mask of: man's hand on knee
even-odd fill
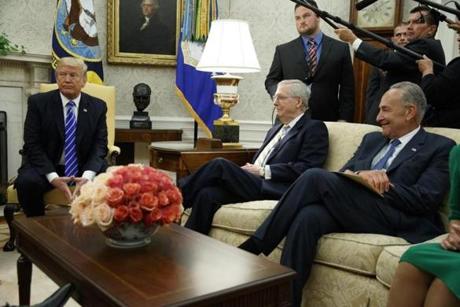
[[[71,201],[73,196],[71,191],[68,185],[68,183],[73,181],[74,179],[71,177],[57,177],[51,181],[51,184],[56,188],[62,191],[69,202]]]
[[[87,178],[79,177],[77,177],[73,180],[76,184],[72,197],[72,199],[79,195],[81,187],[82,186],[89,181]]]
[[[391,183],[385,171],[379,170],[368,170],[364,171],[359,171],[358,175],[365,180],[381,194],[385,192],[389,191],[390,187],[391,187]]]
[[[241,166],[242,169],[254,175],[258,176],[262,176],[261,172],[262,168],[259,166],[253,164],[247,163],[245,165]]]

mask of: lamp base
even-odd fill
[[[218,121],[214,121],[214,128],[213,137],[216,138],[220,139],[224,144],[227,143],[236,143],[236,145],[239,141],[239,126],[238,122],[234,121],[231,123],[224,123],[220,122],[217,120]]]

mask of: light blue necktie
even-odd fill
[[[76,124],[75,109],[76,105],[73,101],[69,101],[66,105],[66,111],[65,134],[64,152],[65,172],[65,176],[77,176],[78,172],[78,168],[76,146]]]
[[[390,141],[389,147],[387,151],[384,155],[372,168],[374,170],[386,169],[387,164],[389,159],[391,158],[394,153],[397,146],[401,143],[399,139],[394,139]]]

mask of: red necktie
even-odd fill
[[[315,43],[314,39],[309,39],[308,42],[308,48],[307,63],[309,70],[309,76],[312,77],[313,77],[316,71],[317,63],[317,50],[316,41]]]

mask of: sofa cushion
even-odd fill
[[[379,131],[382,129],[377,126],[365,124],[349,123],[345,124],[340,122],[325,122],[328,129],[329,139],[329,147],[328,156],[324,166],[325,169],[332,171],[337,171],[351,158],[361,142],[364,135],[374,131]]]
[[[338,233],[324,235],[320,240],[318,246],[318,250],[315,261],[320,263],[358,273],[375,276],[377,259],[385,246],[394,245],[409,244],[403,239],[384,235],[366,234]],[[264,201],[256,201],[226,205],[221,207],[214,216],[212,229],[209,235],[232,245],[237,245],[248,236],[253,234],[258,227],[270,213],[277,201],[266,200]],[[279,249],[276,249],[269,258],[279,261],[280,252],[284,242],[281,242]],[[220,235],[222,230],[225,235]],[[228,235],[233,233],[235,237]]]
[[[390,287],[392,281],[401,256],[408,248],[415,245],[407,245],[405,246],[389,246],[384,248],[378,259],[376,267],[376,276],[379,281],[386,286]],[[434,242],[441,242],[447,235],[446,233],[435,238],[419,244]]]
[[[252,235],[261,223],[263,222],[273,209],[277,202],[273,200],[262,200],[258,201],[254,201],[224,205],[215,214],[213,219],[212,228],[222,229],[239,234],[248,235],[246,236]],[[186,209],[180,223],[184,225],[190,213],[190,209]]]
[[[315,262],[320,263],[339,268],[352,272],[374,276],[376,275],[376,265],[380,254],[385,247],[395,245],[405,245],[410,243],[401,238],[384,235],[375,234],[347,233],[332,233],[322,237],[319,242]]]
[[[222,206],[216,213],[213,220],[213,227],[231,230],[238,233],[249,235],[253,234],[260,224],[265,220],[277,203],[277,201],[271,200],[264,200],[262,201],[253,201]]]

